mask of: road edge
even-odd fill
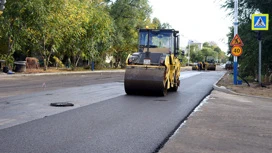
[[[231,90],[232,89],[229,89],[224,86],[217,86],[217,83],[223,78],[226,73],[226,71],[217,82],[213,84],[213,89],[219,91],[226,93],[231,94],[242,96],[257,98],[261,98],[265,99],[272,100],[272,98],[268,97],[260,96],[250,95],[239,93],[236,92]]]

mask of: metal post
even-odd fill
[[[189,61],[190,61],[190,42],[189,42],[189,50],[188,50],[188,66],[189,66]],[[190,41],[190,40],[189,40]]]
[[[237,33],[238,35],[238,0],[234,0],[234,16],[235,20],[234,25],[234,37]],[[237,56],[234,56],[233,72],[234,75],[232,76],[234,77],[233,80],[233,84],[236,85],[237,85],[237,81],[238,67],[238,60]]]
[[[94,62],[92,60],[91,65],[91,70],[94,71]]]
[[[260,86],[262,84],[261,75],[261,57],[262,47],[262,43],[261,42],[263,41],[259,40],[259,75],[258,79]]]
[[[219,52],[215,52],[217,53],[216,63],[219,63],[219,59],[217,58],[219,58],[218,53]]]

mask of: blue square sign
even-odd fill
[[[268,30],[269,20],[269,15],[267,14],[252,14],[252,30]]]

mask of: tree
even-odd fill
[[[95,2],[90,2],[86,0],[81,2],[77,1],[69,1],[69,6],[68,3],[66,7],[67,11],[63,11],[63,18],[66,18],[66,22],[65,27],[67,28],[64,36],[65,38],[62,44],[61,48],[67,56],[72,58],[72,68],[77,67],[78,62],[80,58],[88,59],[94,61],[98,57],[99,53],[99,47],[98,45],[102,46],[109,42],[111,36],[112,30],[112,21],[108,13],[99,5]]]
[[[204,47],[203,48],[201,51],[204,57],[204,61],[207,57],[208,56],[214,56],[215,58],[214,54],[215,56],[214,50],[212,48],[208,48]]]
[[[221,51],[220,47],[216,46],[214,49],[215,52],[220,53]]]
[[[194,44],[190,44],[190,60],[193,62],[202,61],[201,57],[202,55],[200,51],[199,50],[198,45]],[[189,44],[187,47],[188,51],[189,49]]]
[[[110,54],[114,56],[116,60],[116,67],[119,65],[124,66],[124,62],[128,54],[137,50],[138,42],[138,28],[145,28],[147,25],[153,28],[163,28],[158,18],[151,19],[150,16],[152,10],[148,3],[148,0],[118,0],[114,1],[106,0],[60,0],[56,1],[52,0],[33,0],[29,1],[25,0],[18,1],[14,0],[10,0],[7,4],[4,12],[0,18],[0,32],[1,30],[0,41],[0,54],[12,57],[15,51],[25,54],[27,56],[33,56],[43,58],[44,70],[51,64],[52,55],[61,60],[71,59],[73,69],[77,66],[79,60],[81,59],[94,61],[98,64],[103,64],[106,55]]]
[[[63,10],[64,6],[63,4],[65,0],[55,1],[46,1],[40,0],[26,1],[24,0],[19,2],[15,1],[11,1],[7,7],[3,15],[4,16],[3,20],[5,24],[6,23],[4,28],[11,28],[11,30],[7,30],[8,36],[12,41],[11,47],[14,46],[14,50],[20,50],[27,55],[36,55],[40,52],[44,59],[45,69],[47,68],[51,54],[56,51],[57,46],[60,44],[63,32],[61,27],[64,21],[57,18],[59,13]],[[17,43],[19,45],[13,45]]]
[[[225,62],[227,57],[225,52],[221,50],[222,49],[218,46],[217,45],[215,42],[211,41],[212,42],[204,42],[203,45],[202,53],[203,55],[203,59],[204,59],[208,56],[213,56],[217,62]]]
[[[113,41],[113,45],[111,49],[113,53],[113,55],[115,59],[115,67],[118,67],[118,65],[124,66],[124,64],[125,60],[129,53],[133,51],[137,50],[138,38],[137,30],[140,28],[145,28],[145,20],[150,18],[149,17],[151,12],[151,8],[149,5],[147,0],[133,0],[129,1],[125,0],[117,0],[112,4],[111,8],[110,13],[114,21],[114,29],[115,29]]]
[[[168,23],[163,23],[161,27],[163,28],[161,29],[171,29],[173,27]]]
[[[204,42],[203,45],[203,47],[210,47],[210,44],[208,42]]]
[[[7,56],[12,56],[15,51],[19,50],[27,54],[29,51],[31,46],[29,43],[33,37],[31,37],[29,31],[33,32],[30,25],[34,25],[36,21],[37,22],[42,21],[43,17],[47,15],[47,13],[44,8],[44,5],[42,0],[37,0],[29,1],[24,0],[20,1],[10,1],[6,4],[6,8],[4,12],[1,17],[1,29],[2,37],[8,47]],[[38,19],[36,18],[40,19],[42,20],[36,20]]]
[[[159,19],[155,17],[154,19],[153,17],[152,23],[154,27],[154,29],[161,29],[162,27],[161,23]]]
[[[75,67],[80,58],[91,58],[91,55],[96,55],[99,49],[107,50],[110,46],[109,44],[113,29],[112,20],[107,9],[103,9],[105,8],[103,1],[99,0],[92,1],[84,0],[79,1],[77,0],[61,0],[57,1],[51,0],[46,1],[40,0],[35,0],[29,1],[23,0],[19,2],[10,0],[8,4],[7,8],[1,18],[1,30],[4,34],[1,38],[2,42],[7,42],[6,44],[9,55],[12,55],[15,50],[20,50],[29,56],[37,56],[42,55],[44,62],[44,69],[46,70],[50,62],[51,57],[53,54],[71,56],[73,60],[73,67]]]

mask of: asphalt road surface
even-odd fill
[[[212,86],[224,73],[219,71],[211,72],[196,72],[188,71],[181,73],[181,86],[177,92],[170,92],[166,97],[144,96],[129,96],[125,94],[122,80],[124,75],[108,76],[103,74],[104,79],[100,76],[72,76],[72,80],[60,76],[51,80],[49,76],[44,76],[38,79],[30,79],[33,84],[38,90],[45,81],[47,84],[46,91],[33,92],[34,90],[29,86],[29,94],[17,95],[18,91],[13,94],[14,96],[4,96],[0,100],[0,147],[1,153],[65,153],[110,153],[149,153],[156,152],[168,139],[179,126],[200,102],[204,98],[212,91]],[[65,108],[56,108],[48,105],[52,102],[70,102],[75,104],[75,107]],[[20,86],[30,85],[25,81],[21,81],[17,77],[16,81],[21,82]],[[10,89],[9,84],[5,84],[6,89]],[[89,80],[84,80],[88,78],[93,78]],[[3,86],[1,81],[1,91]],[[48,87],[52,84],[52,88]],[[30,78],[23,78],[27,80]]]
[[[123,81],[124,75],[124,73],[120,72],[111,72],[105,73],[93,73],[79,74],[57,75],[50,75],[24,76],[20,76],[4,77],[0,78],[0,98],[13,96],[16,95],[24,94],[36,92],[47,91],[59,89],[63,89],[71,87],[78,87],[82,86],[99,84],[119,81]]]

